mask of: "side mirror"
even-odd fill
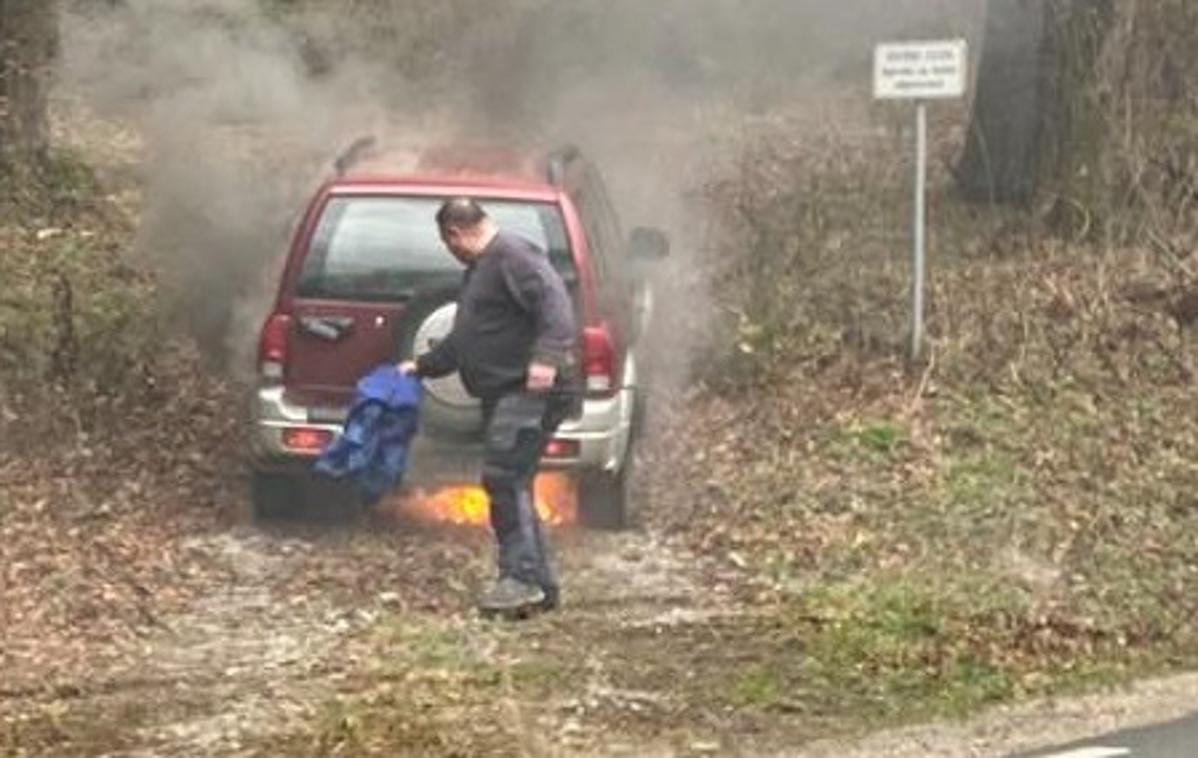
[[[628,250],[630,258],[635,261],[646,263],[658,261],[668,257],[670,250],[670,244],[668,236],[659,229],[646,227],[637,227],[632,230],[629,237]]]

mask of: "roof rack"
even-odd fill
[[[567,144],[550,152],[547,159],[547,178],[550,184],[561,187],[564,183],[565,174],[568,164],[581,158],[581,153],[575,145]]]
[[[377,145],[377,138],[371,134],[357,139],[334,160],[334,169],[338,177],[342,176],[359,161],[367,153]]]

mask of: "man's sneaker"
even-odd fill
[[[546,600],[545,592],[538,586],[525,583],[511,577],[503,577],[484,592],[479,599],[478,606],[485,613],[515,613],[539,606]]]

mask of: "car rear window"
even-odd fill
[[[434,216],[445,198],[430,197],[356,196],[330,198],[316,228],[299,278],[298,293],[301,297],[379,301],[406,299],[425,289],[458,287],[463,267],[446,250],[438,235]],[[572,287],[577,277],[559,208],[551,203],[502,200],[480,200],[481,205],[503,230],[523,236],[548,253],[556,269]]]

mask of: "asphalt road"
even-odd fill
[[[1158,725],[1123,731],[1042,751],[1021,754],[1016,758],[1198,758],[1198,713],[1182,719]]]

